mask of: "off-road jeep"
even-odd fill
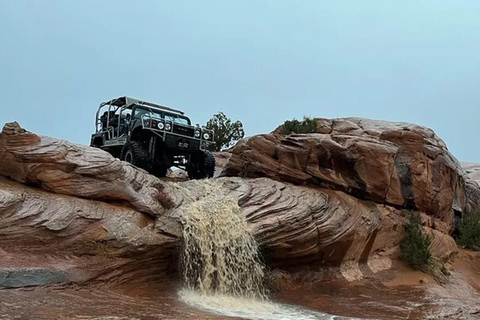
[[[213,143],[213,131],[207,129],[198,125],[193,126],[189,118],[185,116],[184,112],[156,104],[127,97],[122,97],[101,103],[96,114],[96,119],[95,123],[96,131],[91,137],[91,146],[100,148],[110,153],[114,156],[146,170],[152,174],[161,177],[165,176],[168,168],[174,166],[187,171],[190,178],[195,179],[212,177],[215,169],[215,159],[213,155],[208,149],[209,145]]]

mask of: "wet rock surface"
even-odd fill
[[[450,224],[453,219],[453,210],[462,211],[466,209],[465,183],[462,169],[458,161],[451,155],[443,141],[430,129],[411,124],[371,120],[358,118],[346,118],[342,119],[318,119],[317,134],[293,134],[286,136],[281,135],[278,130],[271,134],[258,135],[241,141],[233,148],[231,157],[221,174],[227,176],[264,177],[301,185],[319,186],[342,191],[359,198],[400,208],[417,209]]]
[[[452,236],[454,212],[463,212],[480,203],[480,190],[473,167],[465,167],[466,174],[433,131],[413,125],[370,121],[359,119],[320,120],[318,134],[281,136],[274,134],[256,136],[241,142],[230,152],[217,153],[217,178],[207,181],[187,181],[180,171],[166,179],[159,179],[138,168],[114,158],[104,151],[30,133],[15,123],[6,124],[0,136],[0,281],[0,288],[58,284],[114,288],[125,286],[132,288],[144,283],[152,283],[158,288],[178,280],[178,256],[182,241],[182,226],[178,219],[184,207],[205,197],[212,190],[220,190],[236,199],[260,246],[263,255],[270,268],[279,268],[293,272],[319,272],[331,266],[343,281],[356,281],[370,278],[392,268],[392,261],[398,258],[398,246],[408,210],[417,210],[421,215],[424,229],[432,238],[431,249],[434,255],[444,261],[454,258],[458,251]],[[126,306],[135,298],[121,296]],[[64,299],[62,291],[52,301]]]
[[[104,281],[112,285],[127,281],[138,281],[151,277],[156,279],[163,278],[165,273],[177,267],[171,261],[178,239],[157,231],[154,225],[154,219],[131,208],[107,203],[51,193],[17,183],[0,176],[0,251],[2,258],[0,262],[0,272],[6,268],[30,268],[48,270],[53,273],[60,272],[66,275],[61,282],[75,282]]]
[[[340,191],[316,188],[306,188],[283,183],[266,178],[249,179],[235,178],[220,178],[216,180],[227,189],[226,193],[237,198],[244,215],[251,224],[257,239],[272,264],[287,267],[316,269],[327,265],[344,266],[344,276],[354,279],[362,277],[361,264],[376,272],[388,267],[391,263],[390,259],[398,257],[397,246],[402,236],[406,213],[396,208],[358,199]],[[456,246],[452,238],[446,234],[433,229],[435,220],[425,215],[425,229],[433,234],[432,249],[439,258],[447,259],[456,253]]]
[[[68,277],[64,272],[57,270],[52,270],[37,268],[4,268],[0,270],[0,287],[9,288],[14,288],[34,286],[42,286],[54,284],[59,283],[64,283],[69,282]]]
[[[162,191],[163,187],[161,180],[136,167],[115,158],[100,149],[74,144],[63,140],[47,137],[42,137],[21,128],[19,124],[14,122],[5,125],[0,136],[0,175],[7,177],[24,184],[34,186],[53,193],[104,201],[124,202],[139,211],[148,213],[152,215],[161,215],[164,211],[164,206],[168,206],[168,199]]]
[[[166,287],[160,288],[154,285],[148,286],[144,284],[128,291],[122,290],[109,290],[102,288],[95,289],[83,288],[47,288],[37,287],[26,290],[18,289],[0,290],[0,319],[76,319],[80,320],[91,319],[133,320],[142,319],[158,319],[167,320],[190,319],[194,320],[201,319],[207,320],[224,319],[236,319],[213,315],[190,308],[177,300],[177,293],[174,288]]]
[[[80,269],[79,275],[68,279],[89,279],[98,277],[87,262],[81,269],[77,260],[90,259],[97,254],[105,261],[105,270],[113,270],[121,265],[131,269],[133,274],[139,271],[129,264],[143,265],[142,270],[148,270],[150,265],[157,264],[151,271],[176,269],[169,261],[174,260],[181,242],[181,226],[178,219],[183,207],[204,197],[212,190],[211,185],[220,186],[224,193],[237,199],[243,215],[250,224],[266,258],[275,266],[316,269],[328,265],[341,266],[344,276],[352,281],[361,278],[367,273],[387,269],[398,256],[397,246],[401,238],[406,212],[399,207],[376,201],[354,196],[352,191],[359,182],[368,179],[350,180],[345,168],[332,167],[329,182],[341,178],[348,190],[328,189],[327,185],[306,187],[266,178],[221,177],[210,181],[179,181],[180,178],[161,180],[98,149],[76,145],[62,140],[38,136],[23,129],[15,122],[5,126],[0,137],[0,174],[9,178],[0,178],[0,212],[3,216],[0,225],[0,243],[7,253],[24,250],[35,255],[63,252],[71,255],[69,265],[72,270]],[[368,161],[365,175],[372,168],[392,170],[390,179],[384,180],[374,172],[365,176],[374,179],[366,185],[385,187],[385,181],[389,184],[388,190],[402,191],[391,186],[399,169],[389,162],[383,163],[378,159],[396,159],[395,154],[378,152],[375,148],[362,149],[363,139],[370,140],[369,144],[388,150],[409,149],[412,157],[405,160],[405,165],[415,163],[420,152],[429,176],[439,183],[430,188],[439,188],[447,181],[435,179],[436,173],[430,172],[436,165],[448,181],[458,183],[450,186],[448,199],[450,207],[442,213],[421,212],[424,228],[432,237],[432,250],[437,257],[446,260],[456,253],[456,246],[449,234],[453,226],[453,209],[455,199],[465,207],[464,191],[457,162],[448,152],[442,141],[429,130],[405,124],[386,124],[353,119],[331,122],[333,137],[321,135],[295,135],[284,138],[273,135],[257,136],[237,145],[230,154],[226,152],[217,154],[219,168],[231,173],[239,158],[238,149],[246,148],[241,157],[251,154],[249,149],[267,141],[276,151],[265,146],[254,152],[263,158],[266,151],[280,154],[289,148],[290,156],[281,155],[276,163],[267,163],[271,174],[276,166],[288,167],[296,177],[302,177],[298,170],[300,155],[308,151],[311,159],[313,151],[324,148],[322,140],[339,147],[337,135],[341,135],[344,142],[343,151],[328,151],[331,157],[350,154],[356,149],[355,162],[348,170],[363,167],[356,162]],[[247,172],[261,163],[252,155],[251,162],[246,168]],[[426,153],[429,146],[435,148],[435,159],[430,159]],[[397,141],[397,145],[380,141],[382,136],[389,136],[388,141]],[[332,165],[339,164],[346,159],[329,159]],[[411,185],[428,183],[423,172],[423,178]],[[101,251],[108,255],[119,258],[110,262]],[[368,149],[371,156],[359,157]],[[313,182],[310,175],[302,183]],[[325,130],[324,122],[320,122],[320,131]],[[350,129],[356,123],[356,130],[345,129],[346,123]],[[281,139],[273,145],[273,139]],[[437,192],[437,201],[442,201]]]
[[[475,210],[480,207],[480,164],[465,162],[461,163],[463,169],[464,169],[467,177],[466,182],[467,203],[467,207],[469,211]]]

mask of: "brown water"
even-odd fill
[[[246,221],[240,214],[240,209],[234,198],[223,195],[221,188],[212,183],[205,182],[207,192],[206,196],[186,206],[182,214],[184,247],[181,257],[183,279],[186,289],[196,290],[205,295],[219,294],[237,296],[262,298],[266,297],[263,285],[264,267],[260,262],[257,243],[253,237]]]
[[[182,290],[179,294],[174,290],[169,290],[153,292],[148,288],[144,288],[145,292],[123,292],[116,290],[94,289],[96,290],[66,288],[58,289],[35,288],[30,290],[22,290],[16,289],[0,290],[0,319],[163,319],[245,319],[263,319],[267,320],[288,319],[303,320],[326,319],[335,319],[330,316],[297,306],[256,299],[217,295],[206,296],[194,291]]]
[[[153,290],[145,285],[145,288],[139,289],[134,292],[124,292],[116,290],[96,289],[75,289],[71,288],[55,289],[40,288],[28,289],[16,289],[0,290],[0,319],[110,319],[203,319],[207,320],[226,319],[190,307],[178,300],[177,293],[173,288],[162,290]]]
[[[317,283],[316,284],[285,291],[278,294],[276,298],[280,301],[302,305],[308,308],[320,310],[333,314],[340,314],[346,317],[360,317],[378,319],[404,319],[417,320],[424,319],[432,310],[432,303],[422,288],[408,287],[399,287],[394,289],[388,288],[378,283],[374,282],[355,284],[334,281],[329,283]]]
[[[0,319],[134,319],[202,319],[206,320],[229,319],[292,319],[296,320],[315,319],[333,319],[322,312],[344,315],[336,319],[350,319],[354,317],[377,319],[407,319],[411,320],[432,319],[480,319],[478,309],[463,305],[467,302],[462,298],[443,298],[430,294],[422,288],[402,287],[395,289],[378,286],[372,283],[358,285],[330,282],[320,283],[316,282],[306,286],[302,286],[275,294],[271,301],[225,296],[204,296],[197,292],[184,290],[165,283],[155,283],[145,284],[141,287],[124,289],[90,288],[57,288],[5,289],[0,291]],[[469,302],[471,306],[478,306],[478,298]]]
[[[257,320],[293,319],[298,320],[323,319],[334,319],[338,317],[290,305],[277,303],[268,299],[264,286],[264,267],[259,259],[258,246],[245,219],[240,213],[240,209],[236,200],[229,196],[225,196],[220,187],[208,181],[204,181],[203,185],[206,195],[199,199],[188,199],[192,202],[187,205],[182,213],[184,247],[181,257],[181,268],[185,288],[179,291],[179,298],[186,304],[197,309],[219,315]]]

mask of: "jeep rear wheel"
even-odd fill
[[[138,167],[146,170],[148,169],[149,159],[148,151],[139,143],[135,141],[129,141],[123,148],[121,154],[121,159],[134,165]]]

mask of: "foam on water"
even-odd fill
[[[361,320],[358,318],[350,318],[338,316],[312,311],[299,307],[291,305],[276,303],[271,301],[252,298],[240,297],[235,297],[227,295],[206,295],[192,290],[184,289],[179,292],[180,299],[187,304],[193,307],[204,311],[223,316],[244,318],[254,320],[348,320]]]

